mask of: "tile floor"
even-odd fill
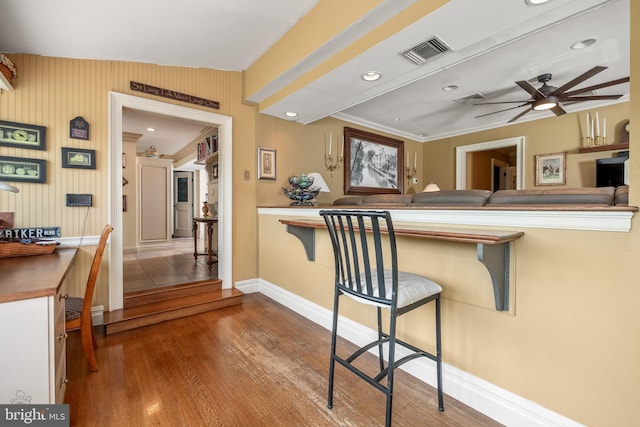
[[[151,289],[209,279],[216,278],[218,265],[215,256],[213,265],[210,271],[206,263],[206,256],[199,256],[196,263],[193,254],[193,241],[192,238],[174,239],[172,247],[160,251],[131,254],[125,254],[123,258],[123,271],[124,293]],[[204,245],[201,241],[199,247],[203,249]]]

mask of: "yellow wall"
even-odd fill
[[[371,129],[333,118],[326,118],[308,125],[303,125],[264,115],[258,115],[258,132],[257,145],[276,149],[277,169],[277,180],[260,180],[257,184],[257,200],[258,206],[287,206],[291,201],[282,194],[282,187],[288,186],[288,177],[318,171],[323,177],[330,189],[331,193],[320,193],[318,197],[318,203],[322,205],[329,205],[336,199],[344,196],[344,164],[331,175],[324,165],[325,146],[328,142],[329,134],[333,134],[334,148],[338,137],[342,135],[344,126],[371,131]],[[412,140],[404,139],[404,149],[410,151],[412,159],[416,151],[418,154],[418,172],[422,167],[422,144]],[[405,178],[405,193],[413,194],[422,190],[426,184],[422,180],[417,184],[408,185]],[[372,131],[378,134],[400,140],[397,136],[377,131]]]
[[[627,233],[526,228],[524,236],[515,243],[512,295],[513,300],[511,313],[494,311],[490,276],[477,260],[474,245],[407,238],[399,238],[399,268],[431,277],[443,285],[443,356],[445,362],[581,423],[593,426],[622,426],[640,418],[640,390],[638,386],[640,351],[638,336],[640,290],[636,278],[640,276],[640,231]],[[316,232],[316,261],[307,261],[301,243],[278,222],[281,216],[259,215],[260,277],[328,309],[332,307],[333,260],[327,233]],[[431,307],[408,314],[398,326],[401,334],[429,348],[433,346]],[[373,327],[375,318],[371,310],[346,302],[341,313],[358,322]]]
[[[443,189],[455,189],[455,181],[456,147],[514,137],[525,136],[524,188],[535,188],[535,156],[543,154],[567,152],[566,187],[595,186],[595,159],[600,158],[611,157],[615,152],[608,151],[579,154],[578,149],[583,146],[582,136],[585,130],[586,111],[577,113],[572,113],[557,117],[552,115],[547,118],[530,122],[517,123],[499,128],[424,143],[423,152],[424,169],[423,174],[425,180],[435,182]],[[597,110],[601,120],[607,116],[607,134],[615,139],[608,142],[619,142],[619,129],[622,122],[630,118],[630,103],[625,102],[589,111],[593,116]]]
[[[196,109],[200,107],[130,91],[128,82],[135,81],[219,101],[221,109],[212,111],[233,117],[233,187],[233,258],[242,262],[233,263],[233,281],[257,276],[256,220],[255,181],[253,174],[248,181],[243,179],[243,171],[255,171],[255,107],[242,103],[242,73],[111,61],[79,60],[12,54],[11,58],[20,72],[13,92],[3,91],[0,97],[0,120],[40,125],[47,127],[47,150],[41,151],[0,147],[0,155],[43,159],[47,160],[47,184],[15,183],[21,193],[0,192],[0,207],[1,211],[15,211],[15,227],[48,226],[61,226],[62,237],[80,236],[83,231],[85,209],[64,207],[65,193],[90,193],[94,195],[94,206],[89,209],[84,235],[98,235],[109,220],[108,192],[109,178],[108,92],[113,91],[177,104]],[[61,147],[87,148],[96,150],[97,170],[65,169],[61,168]],[[69,139],[69,121],[77,116],[83,116],[90,124],[90,141]],[[70,294],[82,296],[86,275],[79,274],[72,280]],[[98,287],[94,303],[108,307],[107,289],[104,285]],[[107,266],[101,273],[104,279],[108,270]],[[86,247],[82,252],[94,250]],[[134,157],[128,161],[133,165]]]

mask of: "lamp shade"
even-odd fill
[[[16,193],[20,192],[18,191],[20,190],[16,187],[12,185],[1,182],[0,183],[0,190],[8,191]]]
[[[320,188],[320,192],[330,192],[330,190],[328,186],[320,173],[312,172],[314,173],[309,173],[308,176],[313,178],[313,186],[315,186]]]
[[[431,182],[424,188],[423,192],[431,192],[440,191],[440,189],[438,185],[432,182]]]

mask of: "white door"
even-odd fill
[[[173,237],[192,237],[193,197],[193,172],[174,172],[174,226]]]

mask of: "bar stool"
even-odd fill
[[[321,210],[320,215],[324,217],[333,247],[335,267],[335,286],[328,395],[328,408],[333,408],[334,371],[336,361],[386,395],[386,427],[391,425],[394,370],[403,364],[418,357],[426,357],[436,362],[437,380],[438,410],[443,411],[441,336],[440,296],[442,289],[437,283],[424,276],[398,271],[396,242],[392,220],[389,211],[325,210]],[[372,305],[377,308],[378,335],[376,340],[362,347],[345,359],[336,354],[339,298],[342,294],[361,303]],[[397,317],[432,301],[435,303],[436,353],[432,354],[396,338],[396,323]],[[379,371],[375,376],[367,374],[352,363],[359,357],[374,347],[378,347]],[[410,350],[410,354],[396,360],[396,344]],[[382,308],[390,311],[387,333],[383,331]],[[388,344],[386,366],[384,359],[384,344]],[[388,234],[388,238],[382,239],[383,232]],[[382,381],[386,377],[386,386]]]

